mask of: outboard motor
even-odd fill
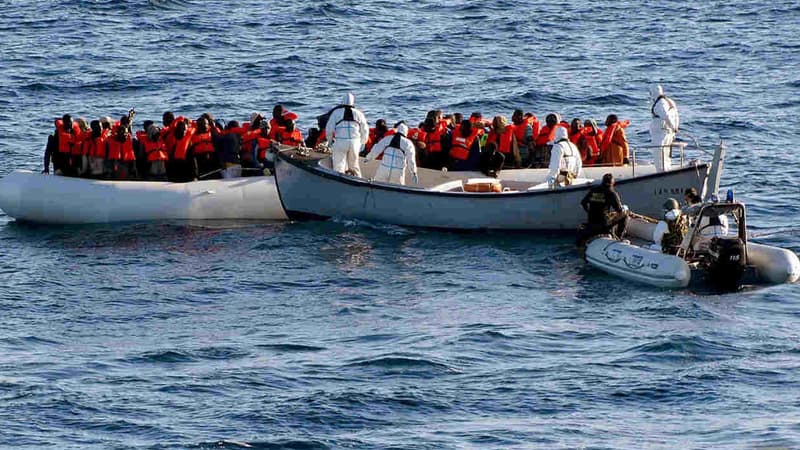
[[[706,279],[709,284],[721,290],[728,291],[733,291],[738,290],[741,286],[746,264],[745,244],[740,238],[735,239],[714,237],[710,242],[708,248],[708,259],[706,269]]]

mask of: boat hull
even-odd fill
[[[591,265],[610,274],[629,280],[664,288],[686,288],[691,280],[692,273],[688,264],[684,259],[657,251],[633,245],[606,237],[600,237],[588,242],[585,252],[586,261]]]
[[[306,160],[290,152],[280,153],[276,163],[276,180],[281,201],[290,218],[299,219],[340,217],[407,226],[461,230],[574,230],[587,218],[579,203],[587,191],[587,185],[559,189],[502,193],[480,193],[446,192],[374,182],[366,179],[338,174],[316,160]],[[707,165],[699,164],[694,167],[622,180],[616,185],[624,203],[634,210],[655,214],[667,198],[679,195],[686,189],[692,187],[701,191],[707,175]]]
[[[94,180],[34,173],[29,171],[17,170],[0,180],[0,208],[8,215],[18,220],[54,224],[81,224],[131,221],[182,220],[283,220],[287,219],[279,201],[273,177],[252,177],[217,180],[208,180],[185,183],[142,181],[116,181]]]

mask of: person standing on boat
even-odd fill
[[[360,178],[361,174],[358,159],[358,154],[367,141],[369,134],[369,125],[363,113],[355,107],[355,99],[353,93],[347,93],[344,98],[342,104],[333,109],[326,124],[326,138],[325,144],[331,141],[333,169],[341,173],[349,173]]]
[[[655,165],[658,172],[662,172],[671,168],[671,161],[670,156],[671,146],[674,140],[679,127],[679,113],[675,102],[667,96],[665,96],[661,85],[657,84],[651,87],[650,92],[650,99],[652,119],[650,126],[650,130],[651,144],[653,148],[653,156]]]
[[[400,123],[396,128],[396,132],[385,136],[375,144],[365,158],[365,162],[375,159],[382,154],[383,156],[374,177],[374,181],[384,182],[404,185],[406,168],[411,173],[415,184],[418,184],[418,180],[415,150],[414,142],[407,138],[408,128],[406,124]]]
[[[624,129],[631,123],[628,120],[620,122],[616,114],[612,114],[606,117],[605,125],[607,127],[603,133],[603,138],[600,146],[602,163],[606,165],[621,166],[627,163],[629,159],[629,146]]]
[[[628,208],[622,204],[620,197],[614,188],[615,180],[610,172],[603,176],[601,185],[590,188],[581,201],[581,205],[588,215],[588,222],[579,233],[577,245],[582,246],[587,240],[593,236],[604,234],[612,234],[621,240],[624,236],[628,221]]]
[[[580,153],[576,145],[571,142],[568,137],[568,131],[563,127],[556,127],[553,146],[551,150],[548,177],[548,182],[552,187],[561,186],[568,186],[572,184],[572,181],[580,176],[582,169],[582,161]]]

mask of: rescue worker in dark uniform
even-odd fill
[[[590,237],[603,234],[611,234],[619,239],[623,238],[628,222],[628,209],[622,204],[619,196],[614,187],[615,182],[612,174],[608,173],[603,176],[601,185],[592,187],[581,201],[581,205],[588,215],[588,222],[579,233],[577,245],[583,246]]]

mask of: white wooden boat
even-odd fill
[[[339,217],[407,226],[462,230],[575,230],[587,217],[579,204],[590,184],[599,183],[604,172],[618,172],[617,189],[625,203],[632,209],[652,214],[659,212],[655,206],[691,187],[703,192],[710,169],[710,164],[697,162],[682,168],[660,173],[640,167],[638,174],[627,173],[631,168],[594,168],[587,172],[590,177],[567,187],[550,189],[546,183],[547,169],[501,171],[502,192],[488,193],[466,192],[464,181],[479,174],[435,171],[419,168],[419,185],[407,186],[375,182],[370,179],[375,170],[375,164],[362,166],[362,178],[334,172],[328,155],[301,149],[288,149],[280,152],[276,161],[276,181],[282,204],[290,219],[320,219]]]
[[[36,173],[25,170],[17,170],[0,180],[0,209],[17,220],[53,224],[79,224],[132,221],[179,220],[281,220],[288,219],[279,201],[273,176],[249,177],[181,183],[150,181],[115,181],[95,180]]]

